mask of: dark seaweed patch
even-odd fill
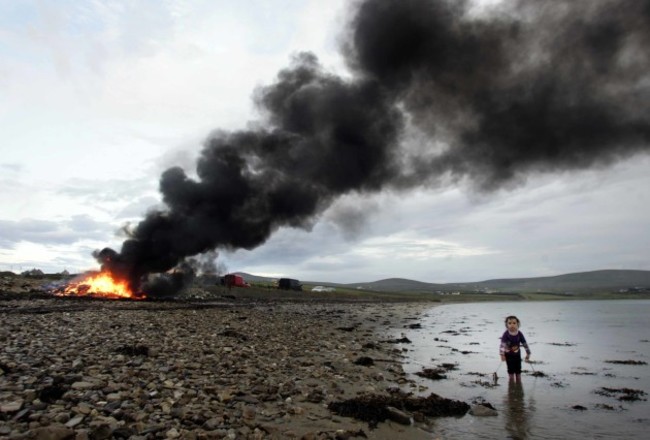
[[[643,361],[629,360],[606,360],[603,362],[608,363],[614,364],[629,365],[647,365],[647,362]]]
[[[363,356],[365,357],[360,357],[356,360],[353,362],[357,365],[366,366],[370,366],[374,365],[374,361],[372,358]]]
[[[443,363],[439,365],[439,368],[443,369],[447,371],[457,370],[457,364],[449,363]]]
[[[389,406],[404,411],[412,413],[416,412],[424,416],[431,417],[461,416],[467,413],[470,407],[467,403],[444,398],[433,393],[426,397],[415,397],[397,390],[389,395],[368,394],[342,401],[332,402],[327,406],[335,414],[346,417],[350,417],[367,422],[372,429],[379,423],[390,418]]]
[[[647,401],[643,396],[647,395],[644,391],[626,388],[622,388],[618,389],[614,388],[603,387],[599,390],[595,391],[596,394],[608,397],[612,397],[616,398],[620,401]]]
[[[380,342],[387,343],[393,343],[397,344],[398,343],[411,343],[413,342],[406,337],[403,337],[398,339],[384,340]]]
[[[494,388],[498,386],[498,382],[493,380],[494,381],[487,381],[478,380],[470,382],[473,384],[485,388]]]
[[[125,345],[114,350],[118,353],[123,354],[129,356],[149,356],[149,348],[144,345]]]
[[[442,368],[423,368],[420,372],[414,373],[418,376],[429,379],[434,380],[438,380],[447,379],[447,377],[444,373],[447,371]]]

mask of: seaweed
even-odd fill
[[[116,349],[115,352],[125,355],[130,356],[149,356],[149,347],[142,345],[125,345]]]
[[[648,400],[642,397],[646,395],[645,391],[626,388],[622,388],[618,389],[614,388],[602,387],[600,390],[595,391],[596,394],[608,397],[614,397],[621,401],[645,401]]]
[[[370,428],[375,428],[379,422],[383,422],[390,418],[389,407],[412,413],[416,412],[427,417],[437,417],[464,416],[471,407],[466,403],[445,398],[433,393],[426,397],[414,397],[401,391],[396,391],[388,395],[378,394],[365,394],[348,400],[332,402],[327,406],[329,410],[340,416],[349,417],[368,422]]]
[[[354,363],[357,365],[366,366],[370,366],[374,365],[374,361],[371,357],[363,356],[355,360]]]
[[[643,361],[629,360],[606,360],[603,362],[608,363],[614,364],[629,365],[647,365],[647,362]]]
[[[388,343],[396,343],[394,344],[401,343],[411,343],[413,342],[406,337],[402,337],[402,338],[397,339],[385,340],[379,342]]]
[[[418,376],[429,379],[434,380],[438,380],[447,379],[447,376],[443,373],[448,371],[442,368],[423,368],[422,371],[415,373]]]

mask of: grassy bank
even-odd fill
[[[405,301],[424,302],[449,303],[520,301],[578,300],[646,299],[650,299],[650,294],[644,293],[597,292],[585,294],[573,295],[541,292],[537,293],[496,293],[462,292],[456,295],[424,292],[393,292],[366,290],[347,288],[338,288],[331,292],[311,292],[311,285],[305,285],[303,291],[288,291],[270,287],[253,286],[245,288],[234,287],[229,289],[219,286],[202,287],[213,296],[231,296],[237,298],[243,298],[263,300],[320,301],[368,301],[401,302]]]

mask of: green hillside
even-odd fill
[[[548,293],[569,295],[587,293],[632,293],[641,292],[650,293],[650,271],[636,270],[600,270],[596,271],[566,274],[546,277],[504,279],[493,279],[477,282],[437,283],[430,283],[401,278],[389,278],[376,281],[352,283],[335,283],[324,281],[309,281],[301,280],[306,287],[318,285],[349,289],[383,292],[426,293],[476,292],[491,293]],[[273,279],[239,272],[248,282],[271,282]]]
[[[364,289],[384,291],[423,292],[451,292],[455,291],[498,292],[522,292],[526,293],[541,292],[572,294],[602,292],[614,292],[625,291],[629,292],[642,291],[650,291],[650,271],[630,270],[601,270],[597,271],[567,274],[549,277],[505,279],[497,279],[475,282],[436,284],[398,278],[392,278],[373,282],[346,284],[347,287],[360,287]]]

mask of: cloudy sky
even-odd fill
[[[251,99],[256,88],[270,84],[298,51],[312,51],[326,70],[346,78],[352,76],[341,54],[341,38],[349,16],[347,0],[149,1],[0,1],[0,270],[20,271],[38,267],[47,272],[81,271],[98,267],[91,253],[108,245],[118,250],[124,238],[123,226],[136,224],[151,209],[164,209],[157,187],[162,171],[178,165],[191,175],[203,143],[216,130],[237,130],[256,125],[263,118]],[[650,156],[641,153],[593,168],[526,174],[493,191],[477,191],[476,186],[461,179],[445,184],[414,186],[406,190],[389,190],[368,194],[350,193],[338,198],[304,228],[280,227],[265,244],[251,250],[218,249],[220,267],[262,275],[285,276],[314,281],[359,282],[396,277],[432,282],[476,281],[493,278],[532,277],[602,269],[650,269]]]

